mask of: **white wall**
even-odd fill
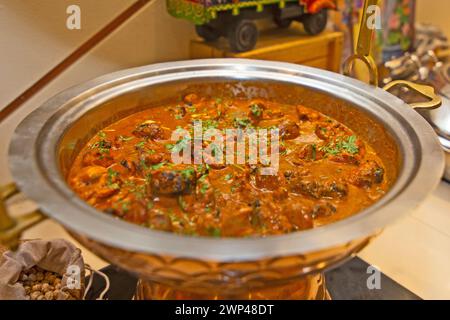
[[[37,1],[23,0],[0,0],[0,110],[36,81],[59,62],[61,61],[83,42],[133,2],[133,0],[98,0],[94,1],[84,0],[41,0]],[[78,4],[82,10],[82,30],[67,30],[66,25],[66,8],[71,4]]]
[[[441,27],[450,39],[450,0],[417,0],[417,21],[435,24]]]

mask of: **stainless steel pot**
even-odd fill
[[[142,282],[141,295],[155,294],[162,284],[183,291],[235,295],[270,286],[288,285],[294,280],[302,280],[303,297],[318,296],[318,291],[306,286],[304,280],[327,267],[332,266],[360,250],[376,234],[395,219],[409,212],[422,202],[440,181],[444,167],[444,156],[438,140],[433,130],[423,118],[402,101],[381,89],[369,86],[351,78],[322,70],[285,63],[234,59],[212,59],[158,64],[116,72],[66,90],[51,99],[27,117],[16,129],[10,147],[10,167],[20,190],[36,202],[45,214],[62,224],[82,242],[105,259],[137,274],[148,282]],[[209,95],[225,94],[250,97],[263,97],[289,103],[302,103],[337,118],[368,140],[381,154],[388,168],[388,173],[395,182],[385,197],[362,212],[344,220],[315,229],[279,236],[271,236],[264,238],[225,239],[185,236],[152,230],[119,220],[96,210],[77,197],[65,182],[65,176],[77,152],[94,134],[109,124],[134,112],[178,98],[181,93],[193,91]]]

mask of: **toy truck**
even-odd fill
[[[294,20],[303,23],[305,31],[312,36],[324,31],[328,19],[327,10],[337,8],[336,0],[166,0],[168,12],[175,17],[187,19],[195,23],[197,34],[207,41],[214,41],[222,36],[228,38],[231,49],[236,52],[241,52],[253,49],[256,44],[258,36],[258,30],[254,20],[271,17],[279,28],[288,28]]]

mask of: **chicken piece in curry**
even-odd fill
[[[331,223],[357,213],[375,202],[383,196],[389,187],[383,163],[371,147],[346,126],[323,114],[302,105],[286,105],[262,99],[255,100],[206,98],[190,93],[177,104],[153,107],[131,115],[105,128],[90,140],[77,156],[68,176],[68,183],[79,196],[95,208],[113,216],[149,228],[183,234],[220,237],[239,237],[283,234],[307,229]],[[211,128],[220,129],[279,128],[279,167],[275,175],[262,175],[262,164],[175,164],[171,159],[172,152],[186,140],[171,141],[172,131],[181,128],[191,132],[195,121],[200,120],[204,130]]]

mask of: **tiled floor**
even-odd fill
[[[358,255],[367,262],[378,267],[385,274],[424,299],[450,299],[450,281],[448,277],[450,270],[450,184],[442,182],[437,189],[422,206],[393,225],[389,227],[362,252]],[[23,234],[26,239],[41,238],[47,239],[58,238],[65,238],[73,241],[63,228],[53,221],[47,220]],[[107,263],[97,257],[86,249],[82,248],[85,260],[93,267],[98,269],[104,267]],[[21,211],[31,205],[21,202],[19,198],[13,206],[13,211]]]

